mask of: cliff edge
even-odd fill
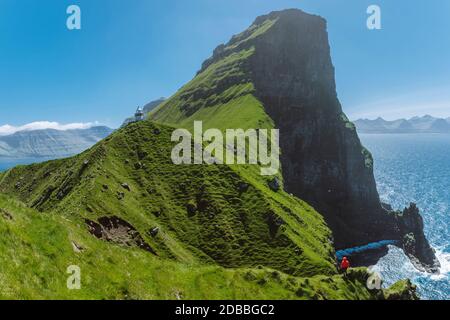
[[[186,125],[194,120],[205,120],[207,124],[234,127],[238,124],[243,126],[272,124],[280,130],[280,142],[284,189],[314,206],[325,218],[333,233],[336,250],[383,240],[401,240],[412,231],[408,226],[420,224],[420,214],[408,215],[407,221],[402,213],[385,210],[381,205],[373,173],[373,160],[369,151],[362,146],[354,126],[344,114],[336,93],[335,72],[331,58],[326,22],[323,18],[295,9],[289,9],[258,17],[248,29],[232,38],[228,43],[218,46],[214,51],[213,56],[204,62],[196,77],[174,96],[163,104],[151,117],[156,120],[178,126]],[[428,270],[435,272],[439,264],[430,263],[434,254],[423,233],[423,228],[414,228],[417,242],[409,242],[406,251]],[[255,105],[245,123],[242,119],[249,109],[249,98]],[[266,115],[259,114],[259,103]]]

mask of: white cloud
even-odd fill
[[[12,126],[7,124],[0,127],[0,136],[10,135],[20,131],[28,131],[50,129],[61,130],[61,131],[77,129],[87,129],[100,124],[98,122],[78,123],[61,124],[57,122],[41,121],[37,121],[39,122],[34,122],[20,126]]]

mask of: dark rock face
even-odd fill
[[[371,156],[362,146],[354,128],[343,113],[337,95],[325,20],[297,10],[288,10],[259,17],[254,24],[261,24],[268,20],[276,20],[273,26],[262,36],[257,38],[252,44],[255,48],[255,54],[251,57],[249,65],[258,98],[262,101],[267,112],[280,130],[281,158],[286,191],[294,194],[310,203],[323,214],[334,233],[336,247],[341,248],[355,246],[382,239],[390,239],[389,235],[394,233],[395,222],[381,207],[373,174]]]
[[[402,242],[403,248],[405,252],[410,258],[412,263],[420,270],[432,273],[438,273],[439,271],[440,264],[428,242],[424,235],[423,230],[424,227],[422,218],[417,207],[414,203],[411,203],[410,207],[404,209],[402,213],[397,215],[398,223],[400,229],[400,233],[403,235]]]
[[[308,202],[323,214],[334,235],[335,245],[337,249],[357,246],[380,240],[401,240],[404,235],[398,221],[407,221],[396,218],[397,214],[382,207],[373,174],[373,161],[370,152],[362,146],[353,124],[348,121],[337,97],[334,72],[326,28],[326,21],[320,17],[307,14],[299,10],[291,9],[258,17],[250,29],[236,36],[225,46],[219,46],[212,57],[203,64],[202,71],[212,63],[221,59],[228,54],[231,47],[235,51],[254,48],[254,53],[248,60],[245,66],[255,87],[255,94],[263,104],[268,115],[274,120],[276,128],[280,129],[281,160],[283,171],[285,190]],[[421,228],[415,228],[414,232],[422,248],[417,251],[409,250],[412,255],[427,251],[430,256],[434,256]],[[249,38],[250,31],[268,24],[272,25],[261,35]],[[421,216],[411,215],[411,223]],[[427,255],[421,254],[417,258],[421,260]]]

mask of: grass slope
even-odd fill
[[[320,215],[305,203],[281,192],[275,193],[261,183],[252,184],[228,166],[177,166],[172,164],[169,157],[171,128],[144,122],[130,125],[81,155],[72,158],[16,168],[0,175],[0,192],[12,195],[29,205],[0,194],[0,298],[27,299],[252,299],[358,299],[383,298],[382,293],[367,290],[364,283],[368,275],[364,269],[355,269],[350,277],[344,278],[336,273],[329,232]],[[115,216],[127,221],[156,254],[143,250],[131,241],[120,241],[120,235],[111,230],[112,235],[108,242],[97,238],[89,233],[86,219],[95,222],[106,216]],[[66,267],[74,264],[80,266],[82,274],[82,290],[68,290]],[[250,185],[246,191],[239,192],[238,184],[245,181]],[[283,221],[274,232],[273,219]],[[152,236],[149,231],[156,227],[161,231]],[[186,207],[196,207],[195,213]]]
[[[156,123],[149,121],[131,124],[115,133],[89,150],[75,157],[35,165],[18,167],[0,175],[0,192],[12,196],[28,205],[31,209],[2,196],[0,205],[13,219],[0,220],[3,229],[0,246],[3,262],[0,270],[1,280],[7,290],[3,297],[60,298],[122,298],[249,299],[358,299],[383,298],[382,292],[370,292],[364,284],[368,273],[363,269],[354,270],[347,279],[337,274],[330,231],[320,214],[303,201],[282,191],[274,192],[268,186],[269,178],[259,175],[259,165],[174,165],[170,158],[172,144],[170,137],[174,127],[192,128],[194,120],[203,120],[204,128],[273,128],[273,123],[254,94],[254,88],[245,69],[254,49],[245,45],[247,41],[255,39],[271,27],[275,21],[269,21],[237,36],[222,59],[207,61],[202,72],[150,116]],[[65,268],[72,263],[79,264],[86,279],[82,291],[65,290]],[[72,241],[83,248],[80,252],[74,252]]]
[[[106,216],[119,217],[134,226],[158,256],[189,262],[217,263],[226,267],[255,266],[261,264],[296,275],[307,276],[336,273],[329,231],[320,215],[305,203],[293,197],[275,193],[264,183],[251,183],[227,166],[209,165],[173,165],[170,158],[172,143],[170,139],[172,128],[154,125],[148,122],[141,122],[127,127],[88,151],[74,158],[49,162],[42,164],[15,168],[4,175],[0,182],[0,191],[16,195],[32,207],[42,211],[52,211],[64,216],[78,217],[80,225],[86,219],[94,221]],[[159,228],[159,234],[153,238],[148,232],[154,228]],[[239,184],[249,184],[247,191],[240,191]]]
[[[0,299],[201,299],[290,299],[353,298],[368,294],[362,289],[362,284],[356,279],[350,283],[345,283],[339,275],[332,278],[318,277],[307,279],[293,277],[268,268],[250,269],[227,269],[214,265],[185,264],[155,257],[139,249],[114,245],[98,240],[87,233],[85,228],[69,218],[51,214],[45,214],[28,208],[16,201],[0,194]],[[66,283],[68,275],[66,271],[69,265],[78,265],[81,269],[81,290],[67,290]],[[74,251],[72,243],[83,249],[81,252]],[[331,286],[345,289],[340,293]]]

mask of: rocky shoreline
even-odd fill
[[[439,274],[441,265],[435,254],[435,251],[429,244],[423,233],[423,221],[416,204],[412,203],[402,211],[394,211],[388,204],[383,204],[383,207],[394,216],[397,221],[398,227],[398,240],[386,240],[358,247],[340,250],[336,253],[338,260],[344,256],[350,256],[352,261],[352,265],[356,267],[375,265],[379,260],[388,253],[388,245],[393,245],[403,250],[406,255],[417,270],[433,274]]]
[[[438,274],[441,266],[439,261],[436,256],[435,251],[430,245],[424,234],[424,228],[423,219],[416,204],[412,202],[409,207],[404,209],[402,212],[397,212],[396,217],[398,224],[401,237],[401,247],[409,258],[414,266],[421,271],[431,273]]]

